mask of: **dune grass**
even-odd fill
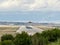
[[[7,26],[9,25],[5,26],[0,25],[0,37],[5,34],[10,34],[15,35],[17,29],[18,31],[19,27],[20,26]]]
[[[20,27],[0,27],[0,30],[7,30],[8,29],[12,30],[16,30]]]

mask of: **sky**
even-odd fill
[[[60,0],[0,0],[0,21],[27,21],[40,22],[60,22]]]

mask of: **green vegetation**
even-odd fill
[[[7,33],[5,36],[4,34],[1,38],[1,41],[10,40],[12,40],[13,42],[14,38],[13,36],[9,34],[9,36]]]
[[[10,40],[5,40],[1,42],[1,45],[16,45]]]
[[[59,45],[60,43],[60,29],[52,29],[50,30],[44,31],[41,33],[37,33],[33,35],[32,36],[27,34],[26,32],[22,32],[21,34],[16,34],[16,36],[14,38],[12,35],[8,34],[2,36],[1,39],[1,43],[0,44],[3,45]]]
[[[48,45],[60,45],[60,39],[57,40],[57,41],[49,43]]]
[[[21,33],[23,34],[17,34],[14,41],[15,45],[31,45],[31,39],[29,35],[27,33],[23,32]]]

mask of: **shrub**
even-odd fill
[[[49,40],[47,41],[53,42],[57,40],[58,37],[59,39],[60,35],[60,30],[58,29],[53,29],[51,30],[50,30],[42,32],[42,34],[41,35],[46,38]]]
[[[12,40],[13,42],[14,38],[12,35],[8,34],[5,34],[7,35],[3,35],[1,38],[1,41],[8,40]]]
[[[14,45],[14,43],[10,40],[5,40],[1,42],[1,45]]]
[[[32,45],[47,45],[48,44],[48,40],[44,37],[41,36],[41,34],[37,33],[36,34],[32,36]]]
[[[29,35],[27,33],[23,32],[21,34],[17,34],[14,41],[15,45],[31,45],[31,39]]]

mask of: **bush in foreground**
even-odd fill
[[[48,40],[44,37],[42,36],[38,33],[36,33],[36,34],[32,36],[32,45],[47,45],[48,44]]]
[[[59,37],[60,39],[60,29],[51,29],[53,30],[48,30],[41,33],[42,36],[48,39],[49,42],[53,42],[57,40]]]
[[[1,42],[1,45],[14,45],[14,43],[10,40],[5,40]]]
[[[15,45],[31,45],[31,39],[29,35],[25,32],[20,33],[22,34],[17,34],[14,41]]]
[[[1,38],[1,41],[8,40],[12,40],[13,42],[14,38],[12,35],[8,34],[5,34],[7,35],[3,35]]]

